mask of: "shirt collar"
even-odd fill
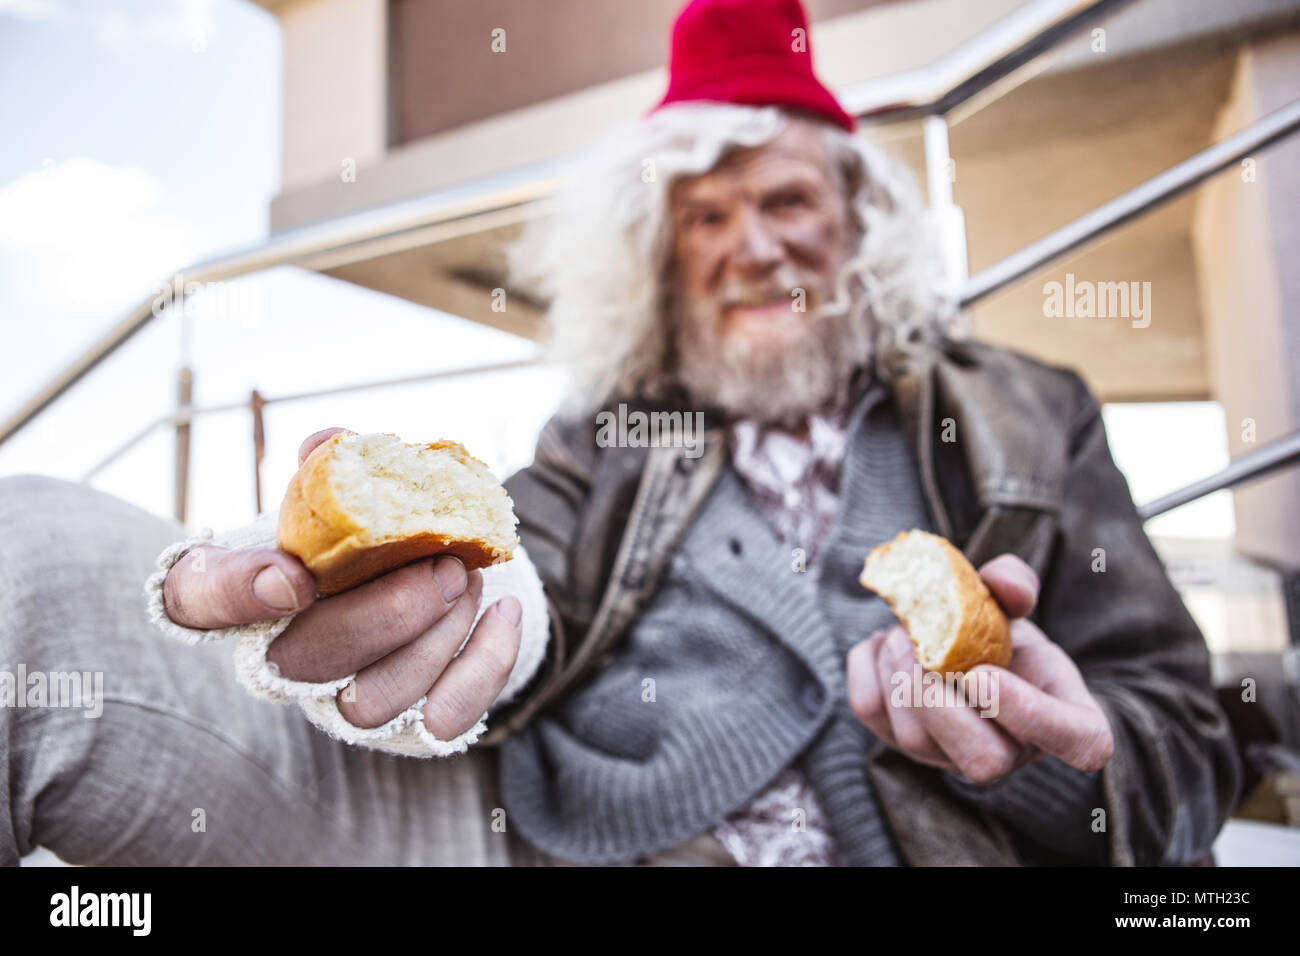
[[[759,487],[774,495],[809,479],[812,474],[819,473],[828,481],[837,474],[843,460],[852,423],[858,420],[867,392],[877,382],[870,369],[863,366],[852,376],[839,401],[830,407],[807,417],[808,434],[799,437],[794,430],[776,424],[744,419],[733,422],[728,431],[732,465],[752,487]]]

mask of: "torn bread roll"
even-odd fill
[[[395,435],[338,433],[315,448],[295,473],[284,496],[278,518],[277,537],[279,548],[298,557],[314,576],[319,594],[331,596],[417,559],[444,553],[456,555],[469,571],[511,559],[518,541],[512,500],[486,466],[453,440],[407,445]]]
[[[943,537],[921,530],[902,531],[893,539],[876,547],[868,554],[859,581],[865,587],[881,595],[908,632],[918,660],[928,670],[944,673],[963,673],[983,662],[1008,667],[1013,653],[1009,623],[1003,611],[964,554]]]

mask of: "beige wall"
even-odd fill
[[[275,231],[427,191],[474,173],[461,158],[471,154],[489,170],[566,154],[581,148],[599,130],[648,108],[664,91],[669,22],[681,0],[257,0],[281,17],[285,45],[284,186],[271,211]],[[820,76],[837,89],[928,64],[1025,4],[1025,0],[805,0],[813,24],[814,51]],[[1300,0],[1141,0],[1107,22],[1109,59],[1118,59],[1198,36],[1214,35],[1219,41],[1300,15]],[[1035,65],[1049,72],[1079,68],[1098,60],[1084,36]],[[487,41],[493,24],[507,27],[507,54],[492,54]],[[340,163],[350,157],[358,161],[358,180],[340,188]]]
[[[373,142],[379,127],[359,117],[361,98],[371,96],[374,115],[387,114],[370,64],[340,66],[344,54],[299,34],[321,30],[330,16],[341,26],[371,36],[379,29],[380,3],[363,0],[372,25],[362,28],[337,9],[345,0],[309,0],[279,11],[284,28],[286,52],[284,186],[271,207],[272,230],[277,231],[395,201],[489,173],[571,154],[587,145],[601,130],[649,108],[666,89],[667,30],[641,38],[647,46],[658,45],[657,65],[528,105],[517,106],[412,142],[396,145],[359,167],[356,182],[343,183],[338,173],[341,143]],[[852,6],[867,6],[857,0],[814,0],[808,6],[814,19],[813,48],[819,73],[830,86],[839,87],[927,64],[1020,5],[1023,0],[915,0],[871,6],[858,12],[833,16]],[[523,95],[496,59],[476,84],[425,79],[421,84],[435,103],[441,88],[457,96],[499,96],[502,104]],[[319,75],[337,70],[358,75],[349,100],[310,94]],[[561,51],[550,53],[557,74],[568,68]],[[506,55],[537,56],[508,42]],[[429,69],[434,69],[436,45],[426,42]],[[598,0],[603,4],[623,10],[627,0]],[[314,58],[288,56],[292,49],[316,52]],[[433,34],[440,38],[453,35],[449,28],[439,27]],[[507,8],[521,7],[532,0],[508,0]],[[475,87],[500,86],[503,92],[478,91]],[[525,74],[534,67],[524,63],[518,69]],[[332,143],[321,133],[333,129]],[[303,94],[291,97],[291,86]],[[570,0],[544,0],[548,5]]]
[[[350,161],[360,170],[381,161],[387,148],[386,0],[314,0],[280,9],[284,47],[282,192],[288,192],[323,181],[342,182],[344,163]]]
[[[1225,407],[1230,451],[1234,458],[1300,427],[1300,281],[1295,264],[1300,258],[1300,234],[1296,222],[1300,204],[1300,143],[1294,137],[1256,155],[1253,182],[1239,168],[1222,174],[1202,189],[1193,232],[1206,325],[1207,350],[1215,394]],[[1300,569],[1300,475],[1294,468],[1234,492],[1238,547],[1243,553],[1288,569]],[[1238,59],[1231,98],[1218,117],[1216,135],[1228,135],[1258,117],[1300,97],[1300,35],[1293,34],[1247,46]],[[1255,442],[1244,441],[1244,420],[1255,422]]]
[[[390,5],[393,100],[392,145],[410,142],[463,124],[661,66],[668,52],[670,29],[683,0],[549,0],[529,2],[514,0],[392,0]],[[806,0],[805,6],[811,23],[901,0]],[[504,45],[493,49],[493,31],[500,29]]]

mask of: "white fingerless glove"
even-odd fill
[[[332,737],[359,746],[407,756],[428,757],[463,753],[487,731],[486,722],[492,711],[509,701],[530,681],[544,659],[549,638],[549,613],[540,578],[522,545],[515,546],[513,560],[482,569],[483,592],[475,622],[498,598],[513,594],[521,603],[521,643],[516,662],[500,695],[472,728],[450,740],[439,740],[423,724],[422,708],[428,697],[422,697],[409,708],[378,728],[360,728],[348,723],[339,710],[336,696],[356,678],[356,673],[325,683],[290,681],[265,657],[272,641],[288,627],[294,613],[273,621],[206,630],[183,627],[167,617],[163,597],[163,585],[169,569],[195,546],[210,545],[233,549],[276,547],[277,512],[268,512],[249,524],[216,536],[210,527],[168,547],[157,557],[157,569],[147,580],[144,588],[149,618],[164,634],[190,645],[232,637],[237,639],[234,658],[237,679],[254,696],[285,703],[297,702],[311,722]]]

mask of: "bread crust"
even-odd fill
[[[959,610],[958,634],[940,665],[926,669],[941,673],[963,673],[984,662],[1006,668],[1014,655],[1009,622],[1004,612],[965,555],[945,538],[919,529],[899,532],[893,539],[874,548],[865,560],[870,561],[873,556],[884,556],[895,546],[913,534],[926,535],[937,540],[948,558],[954,576]],[[909,623],[897,608],[891,595],[878,591],[909,633],[916,656],[920,660],[918,641],[911,637]],[[863,586],[875,591],[865,580],[866,563],[859,580]]]
[[[299,558],[313,575],[319,595],[336,594],[413,561],[445,552],[457,556],[469,571],[511,559],[514,552],[494,546],[481,537],[459,538],[427,533],[391,539],[368,540],[369,535],[336,498],[331,487],[330,470],[333,449],[346,433],[338,433],[316,447],[293,475],[281,505],[277,527],[277,547]],[[420,446],[435,450],[447,450],[464,463],[474,462],[487,467],[454,441],[439,441]]]

